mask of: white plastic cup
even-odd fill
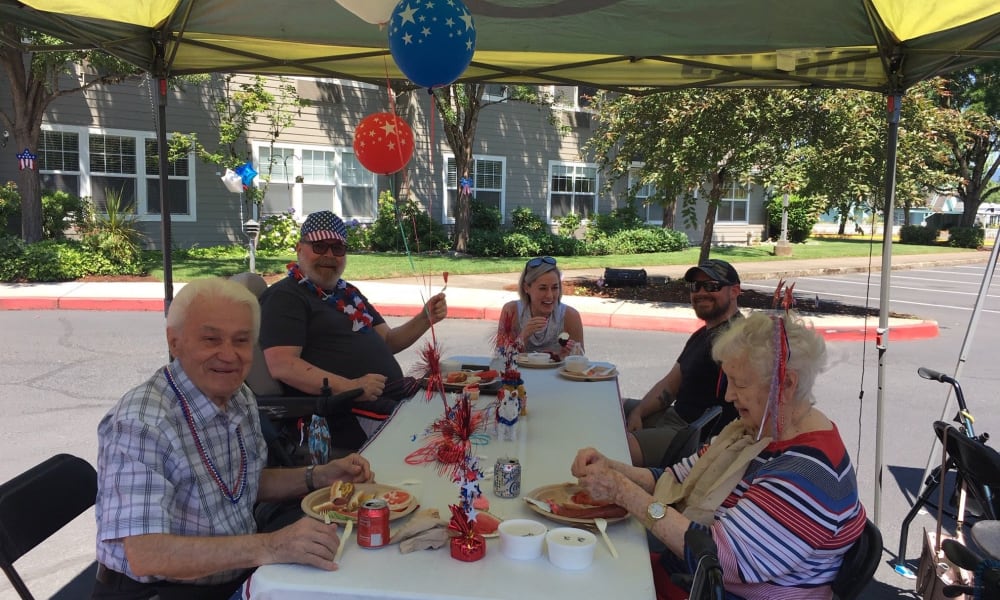
[[[590,367],[590,361],[586,356],[580,355],[570,355],[565,358],[564,361],[565,368],[568,372],[576,374],[582,374]]]
[[[546,532],[545,525],[537,521],[526,519],[511,519],[501,522],[498,528],[501,552],[505,557],[517,560],[532,560],[541,556]]]
[[[592,565],[596,543],[596,536],[588,531],[576,528],[565,527],[551,530],[546,535],[546,542],[548,550],[548,557],[551,563],[560,568],[571,570],[582,570]]]

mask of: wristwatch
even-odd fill
[[[647,506],[647,513],[651,520],[657,521],[663,518],[666,514],[667,507],[662,502],[654,501]]]
[[[306,467],[305,474],[305,480],[306,486],[308,491],[311,492],[316,490],[313,477],[316,465],[313,464]]]

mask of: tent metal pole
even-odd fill
[[[157,77],[157,112],[156,127],[158,154],[160,208],[161,226],[161,247],[163,260],[164,304],[164,315],[166,315],[173,298],[171,222],[170,202],[168,193],[169,171],[168,148],[166,130],[166,111],[168,84],[164,59],[164,45],[160,42],[155,44],[156,49]]]
[[[980,286],[975,304],[969,321],[953,376],[956,380],[960,379],[961,373],[967,359],[982,308],[991,285],[1000,249],[1000,239],[995,239],[986,268]],[[921,482],[920,493],[922,493],[930,473],[940,462],[941,447],[937,436],[933,436],[932,446]],[[949,419],[948,414],[952,409],[952,394],[953,386],[948,386],[948,392],[942,412],[939,420],[945,421]]]
[[[889,326],[888,328],[894,212],[894,197],[898,135],[902,94],[887,95],[887,143],[883,240],[879,313],[879,323],[876,339],[878,354],[878,385],[876,423],[874,519],[875,526],[880,526],[882,489],[883,485],[883,421],[885,397],[885,362],[889,339]]]

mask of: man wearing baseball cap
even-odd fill
[[[625,404],[629,446],[633,464],[637,466],[670,466],[659,464],[674,436],[689,423],[697,419],[705,410],[715,406],[722,406],[722,413],[704,434],[716,432],[738,416],[732,404],[725,401],[726,381],[719,366],[711,357],[712,343],[716,335],[725,329],[733,319],[741,317],[737,302],[741,290],[739,275],[730,263],[717,259],[709,259],[686,271],[684,278],[690,292],[692,308],[705,325],[691,335],[673,367],[641,400],[627,400]]]
[[[447,317],[447,305],[443,292],[431,297],[418,315],[398,327],[390,327],[376,309],[356,287],[342,279],[347,262],[346,228],[341,218],[328,210],[309,214],[301,228],[300,238],[295,247],[298,262],[289,264],[288,277],[274,284],[261,296],[262,316],[260,342],[270,374],[284,385],[287,394],[319,394],[325,377],[335,394],[361,387],[363,393],[355,402],[356,411],[389,394],[389,390],[397,390],[405,378],[394,355],[412,345],[435,323]],[[356,450],[368,437],[350,412],[329,422],[332,445],[339,449]]]

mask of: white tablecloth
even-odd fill
[[[655,597],[644,527],[632,519],[609,525],[608,531],[621,556],[615,560],[599,538],[592,567],[583,571],[565,571],[550,564],[545,555],[533,561],[510,560],[501,555],[498,539],[488,539],[486,558],[469,564],[451,558],[448,548],[402,554],[395,545],[377,549],[359,548],[353,535],[348,541],[337,572],[329,572],[301,565],[270,565],[259,568],[249,582],[250,597],[256,600],[281,600],[386,598],[401,599],[436,598],[558,599],[621,598],[630,600]],[[569,469],[578,447],[593,446],[614,459],[629,460],[617,381],[577,382],[560,377],[555,369],[521,369],[528,397],[528,415],[521,420],[517,442],[499,442],[491,437],[489,444],[475,447],[483,468],[490,468],[499,456],[515,456],[522,464],[522,495],[539,486],[573,480]],[[422,507],[437,507],[445,518],[451,515],[447,506],[459,502],[458,485],[438,475],[436,465],[409,466],[403,458],[423,444],[422,432],[444,410],[439,396],[426,403],[422,392],[405,404],[363,453],[371,463],[379,483],[421,482],[407,488],[418,496]],[[521,498],[505,499],[493,496],[491,480],[483,480],[480,487],[491,504],[490,512],[502,518],[534,518],[552,528],[559,525],[532,512]],[[476,407],[484,407],[496,397],[484,393]]]

